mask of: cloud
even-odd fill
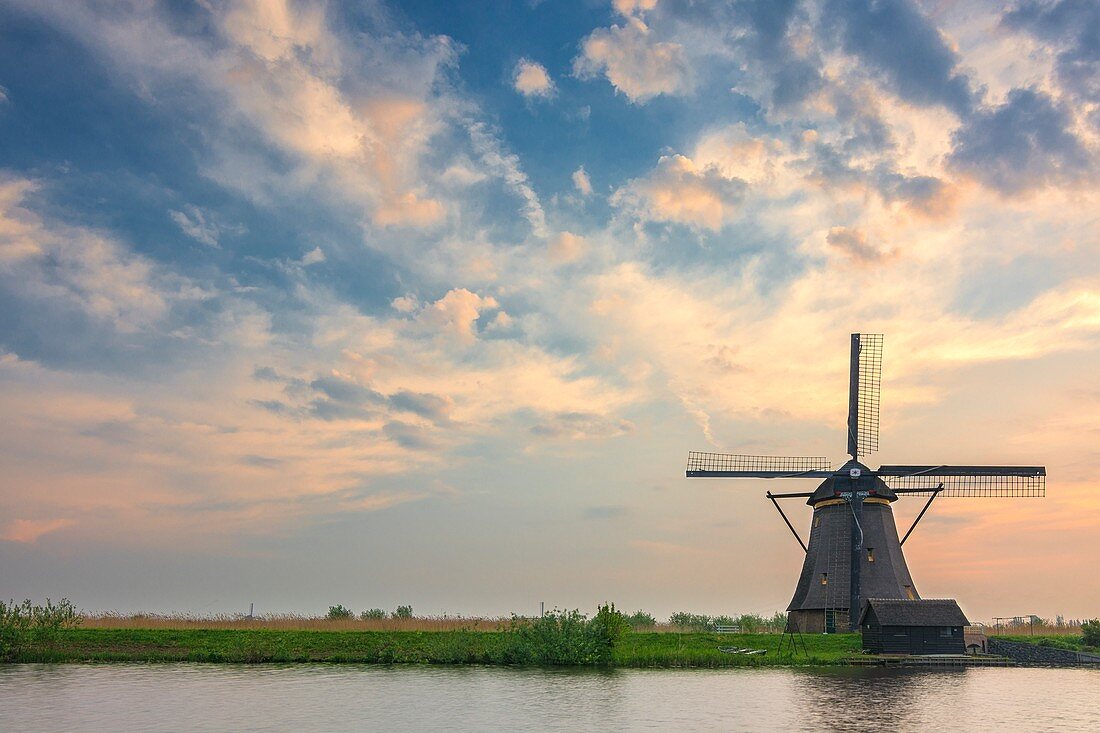
[[[947,161],[954,170],[971,176],[1003,194],[1010,195],[1033,189],[1077,184],[1095,176],[1095,156],[1074,133],[1073,120],[1068,110],[1045,93],[1035,89],[1014,89],[1002,105],[977,111],[952,137],[954,148]]]
[[[387,438],[404,448],[417,451],[438,450],[441,445],[434,439],[429,431],[420,426],[396,420],[392,420],[383,426],[383,431]]]
[[[449,416],[455,403],[450,398],[428,393],[419,393],[407,391],[401,391],[389,397],[389,405],[399,411],[405,411],[428,419],[438,424],[447,424],[450,420]]]
[[[530,98],[547,98],[553,96],[555,89],[553,82],[544,66],[538,63],[522,57],[517,63],[513,71],[513,89],[525,97]]]
[[[532,233],[538,236],[544,236],[546,232],[546,217],[538,197],[522,169],[518,156],[505,151],[497,138],[493,135],[485,124],[480,122],[471,126],[468,131],[474,148],[482,163],[491,174],[499,178],[522,202],[522,209],[524,217],[530,225]]]
[[[632,180],[615,192],[611,199],[611,203],[645,220],[682,224],[693,228],[717,231],[733,220],[748,189],[747,183],[741,179],[724,176],[716,167],[699,168],[693,160],[682,155],[660,157],[654,171],[648,177]]]
[[[1056,50],[1055,69],[1057,80],[1064,91],[1086,102],[1100,102],[1100,43],[1096,40],[1100,32],[1100,6],[1088,0],[1056,0],[1052,2],[1025,1],[1016,4],[1004,13],[1001,21],[1002,26],[1009,29],[1028,32],[1038,39],[1049,44]],[[1094,125],[1100,129],[1100,115],[1094,114]]]
[[[367,209],[368,221],[381,227],[432,229],[447,216],[447,203],[435,189],[436,177],[425,172],[424,161],[434,138],[459,124],[460,110],[442,77],[457,59],[457,49],[449,39],[396,32],[380,7],[370,32],[351,34],[322,3],[297,3],[286,0],[250,0],[222,6],[205,5],[194,10],[196,24],[208,28],[209,36],[195,35],[156,5],[129,6],[125,12],[103,12],[91,6],[73,10],[67,3],[47,2],[26,5],[28,10],[71,32],[149,93],[171,101],[184,88],[202,103],[178,110],[182,118],[202,127],[209,144],[198,161],[205,175],[266,205],[320,187],[335,200]],[[202,225],[186,210],[180,212],[191,231]],[[216,113],[199,120],[198,113]]]
[[[612,3],[614,10],[622,15],[630,15],[636,13],[640,13],[654,9],[657,4],[657,0],[613,0]]]
[[[735,59],[742,73],[733,75],[736,81],[733,88],[782,109],[793,108],[823,87],[821,51],[809,39],[808,29],[812,23],[807,16],[814,6],[794,0],[753,0],[732,6],[729,17],[715,20],[701,19],[694,25],[707,29],[729,28],[728,39],[721,50]]]
[[[880,0],[870,3],[863,0],[825,0],[823,16],[839,37],[843,50],[858,57],[885,80],[891,89],[908,102],[920,105],[939,104],[964,117],[973,104],[968,77],[957,70],[959,59],[936,27],[921,11],[917,5],[909,0]]]
[[[573,262],[581,258],[586,253],[587,243],[583,237],[567,232],[562,232],[551,241],[549,248],[549,254],[552,261],[560,263],[566,263]]]
[[[439,333],[453,337],[462,343],[472,343],[477,337],[478,332],[476,324],[483,311],[499,309],[499,305],[493,297],[479,295],[464,288],[457,288],[451,290],[438,300],[424,308],[418,316],[419,321]]]
[[[222,229],[209,221],[206,213],[197,207],[190,205],[184,207],[185,211],[169,210],[170,217],[185,234],[201,243],[216,248],[220,247],[218,238]]]
[[[574,60],[574,74],[580,79],[589,79],[602,75],[632,103],[642,104],[656,96],[685,94],[692,89],[690,68],[683,48],[677,43],[656,40],[652,31],[641,19],[632,16],[625,19],[624,26],[613,25],[609,28],[595,30],[581,42],[581,52]]]
[[[833,227],[828,232],[826,239],[829,245],[843,252],[853,260],[861,264],[877,264],[887,259],[892,255],[883,252],[868,243],[865,233],[858,229],[851,229],[844,227]]]
[[[936,176],[920,175],[908,176],[881,166],[870,177],[872,184],[887,203],[901,202],[911,210],[932,218],[943,218],[953,213],[957,202],[957,189]]]
[[[62,518],[37,520],[29,519],[14,519],[0,527],[0,540],[22,543],[34,543],[43,535],[65,528],[74,524],[73,520]]]
[[[584,510],[584,518],[593,520],[612,519],[616,519],[627,515],[630,512],[626,506],[618,505],[607,505],[603,506],[595,506],[589,507]]]
[[[372,404],[379,404],[385,400],[379,393],[352,380],[334,374],[317,378],[309,384],[312,389],[321,393],[332,400],[339,402],[353,405]]]
[[[616,437],[628,434],[635,428],[629,421],[618,419],[611,419],[598,414],[582,412],[562,412],[542,416],[540,420],[529,429],[532,434],[543,438],[577,440]]]
[[[314,247],[313,249],[303,255],[299,262],[303,266],[307,266],[324,262],[326,258],[324,251],[319,247]]]
[[[174,304],[207,298],[211,295],[184,278],[162,270],[153,261],[134,253],[107,234],[88,229],[45,221],[25,205],[27,197],[39,188],[37,183],[4,175],[0,180],[0,278],[6,291],[23,301],[28,309],[50,308],[78,313],[82,317],[124,333],[149,329],[167,316]]]
[[[583,196],[590,196],[593,190],[588,173],[585,171],[584,166],[581,166],[571,174],[571,178],[575,189]]]

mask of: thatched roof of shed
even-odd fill
[[[885,626],[968,626],[969,622],[956,601],[952,599],[931,599],[911,600],[889,599],[867,599],[860,617],[860,625],[872,611],[879,624]]]

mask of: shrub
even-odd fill
[[[684,612],[678,612],[671,615],[669,623],[682,629],[688,629],[703,632],[713,630],[714,620],[709,616]]]
[[[610,665],[612,659],[612,651],[615,645],[619,643],[626,634],[630,633],[631,627],[626,618],[621,612],[617,611],[614,604],[606,604],[599,606],[596,616],[589,624],[591,630],[597,638],[600,645],[600,664]]]
[[[1100,619],[1094,619],[1089,621],[1085,621],[1081,626],[1083,641],[1084,645],[1095,647],[1100,646]]]
[[[625,617],[628,624],[635,630],[653,628],[656,624],[656,618],[643,610],[639,610]]]
[[[13,599],[7,603],[0,602],[0,660],[13,658],[27,646],[48,647],[53,645],[62,629],[78,625],[81,619],[77,614],[74,605],[66,599],[61,599],[56,605],[47,598],[45,604],[40,606],[32,604],[28,599],[17,605]]]
[[[398,619],[409,619],[413,617],[413,614],[411,605],[399,605],[393,614],[393,618]]]
[[[353,618],[353,612],[339,604],[330,606],[326,617],[331,620],[344,619],[348,619]]]
[[[780,632],[785,628],[786,622],[786,615],[778,613],[771,617],[765,617],[758,614],[743,614],[737,618],[735,623],[746,633],[762,633],[767,632],[776,633]]]
[[[386,613],[381,609],[377,608],[374,608],[363,611],[360,615],[361,620],[376,620],[385,619]]]
[[[585,616],[577,610],[565,611],[555,609],[531,620],[513,616],[509,631],[510,641],[508,661],[521,664],[558,665],[598,665],[603,658],[603,646],[600,638]]]

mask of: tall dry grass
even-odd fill
[[[1079,636],[1083,633],[1079,623],[1058,625],[1049,624],[1037,624],[1033,626],[1027,623],[1020,624],[1002,624],[998,625],[990,624],[985,625],[980,629],[988,635],[1025,636],[1029,635],[1040,636]]]
[[[495,618],[451,616],[371,619],[348,618],[344,619],[274,614],[252,617],[225,614],[208,616],[188,614],[164,614],[142,613],[135,614],[103,613],[82,615],[80,627],[89,628],[118,629],[245,629],[345,631],[499,631],[508,629],[512,619],[501,617]],[[999,626],[988,624],[970,627],[990,635],[1035,636],[1081,635],[1080,623],[1070,623],[1062,625],[1024,624]],[[665,623],[659,623],[642,631],[681,633],[695,631],[689,628]]]
[[[80,627],[111,629],[261,629],[291,631],[304,630],[343,631],[448,631],[457,630],[480,631],[495,631],[507,629],[512,619],[459,617],[452,616],[372,619],[347,618],[343,619],[274,614],[252,617],[236,615],[223,615],[203,616],[184,614],[126,614],[104,613],[83,615]]]

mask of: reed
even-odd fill
[[[96,629],[164,629],[187,630],[268,630],[291,631],[464,631],[490,632],[506,630],[511,622],[511,618],[496,618],[449,616],[400,618],[331,618],[286,614],[272,614],[252,617],[226,614],[208,615],[139,613],[133,614],[103,613],[82,615],[80,627]]]
[[[1032,625],[1026,623],[1015,625],[985,625],[979,628],[988,636],[1033,636],[1037,637],[1062,636],[1082,636],[1082,628],[1080,624],[1075,625],[1065,624],[1061,625],[1051,624],[1038,624]]]

